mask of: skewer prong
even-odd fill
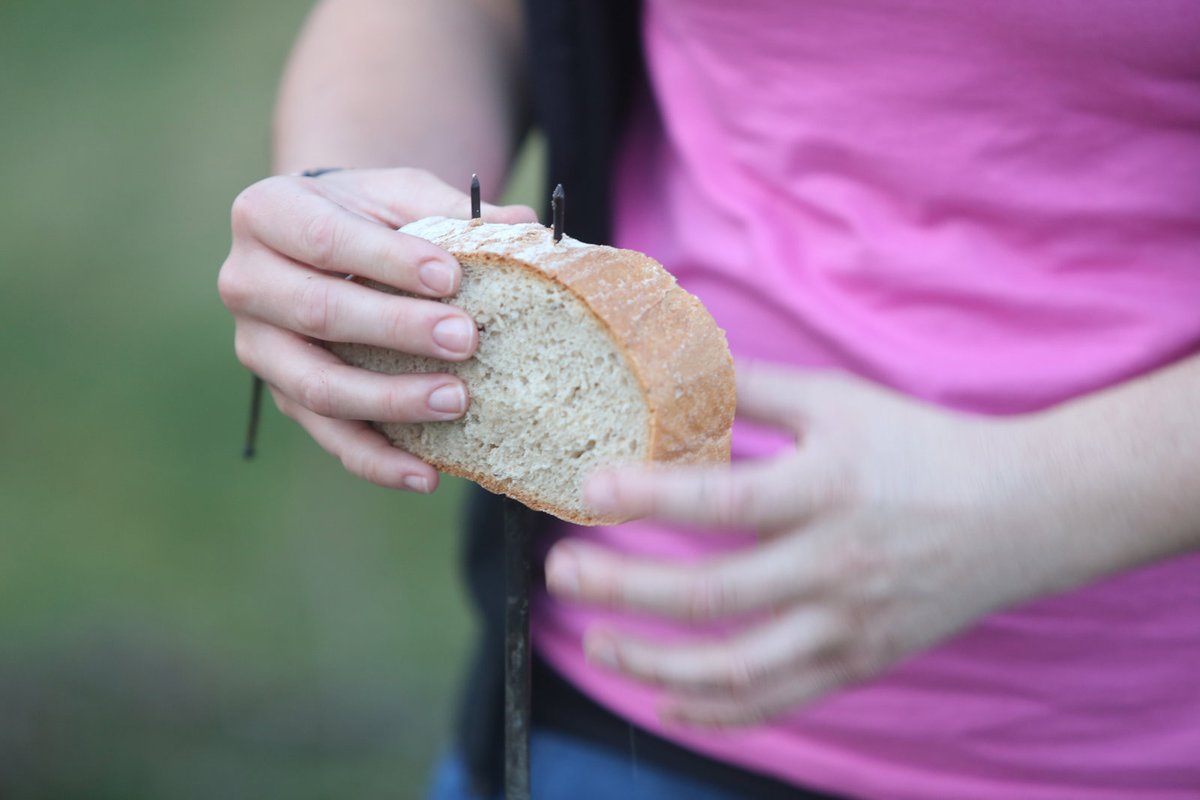
[[[561,241],[563,235],[565,210],[565,193],[561,183],[556,186],[552,194],[553,224],[553,238],[555,242]]]

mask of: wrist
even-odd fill
[[[1178,476],[1156,468],[1156,451],[1170,448],[1170,442],[1149,440],[1146,431],[1097,404],[1095,400],[1087,399],[1003,423],[1005,442],[1002,449],[1008,478],[1007,500],[1012,506],[1019,529],[1013,534],[1024,539],[1023,545],[1040,553],[1046,568],[1045,592],[1064,591],[1186,550],[1187,532],[1179,509],[1187,487],[1173,485]]]
[[[1052,466],[1051,442],[1034,418],[972,418],[958,438],[965,443],[960,469],[965,483],[962,535],[974,538],[978,563],[988,572],[979,576],[981,590],[991,585],[999,596],[990,604],[994,607],[1004,607],[1078,586],[1090,578],[1092,567],[1072,539],[1080,527],[1068,489],[1059,483],[1060,472]]]
[[[1109,561],[1094,541],[1097,526],[1102,522],[1095,514],[1095,504],[1088,499],[1098,490],[1097,476],[1079,451],[1073,435],[1051,412],[1017,418],[1004,422],[1004,460],[1008,486],[1007,502],[1012,510],[1013,535],[1041,566],[1039,593],[1046,594],[1069,590],[1092,581],[1110,570]]]

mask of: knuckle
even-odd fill
[[[720,673],[720,688],[735,695],[741,694],[754,687],[761,677],[762,670],[744,654],[735,649],[727,655]]]
[[[252,235],[271,201],[271,197],[275,189],[280,186],[280,182],[289,179],[283,176],[272,176],[258,181],[244,188],[235,196],[230,209],[231,228],[236,236],[245,235]]]
[[[382,397],[380,410],[381,414],[380,421],[402,422],[414,417],[411,400],[401,392],[393,391],[388,391]]]
[[[326,282],[310,277],[303,284],[298,292],[294,307],[295,318],[298,331],[322,339],[326,338],[331,330],[336,314],[336,297]]]
[[[370,483],[378,485],[384,485],[386,484],[379,460],[372,458],[369,458],[359,461],[359,475]]]
[[[842,636],[837,644],[831,647],[832,655],[830,669],[839,685],[856,682],[869,678],[891,659],[890,653],[895,649],[888,633],[879,625],[873,624],[874,615],[864,604],[852,603],[842,613]]]
[[[859,669],[855,674],[856,680],[869,677],[885,666],[901,659],[908,652],[902,636],[894,626],[881,624],[876,621],[878,614],[872,613],[870,621],[864,621],[860,629],[862,632],[860,645],[854,653],[853,665]]]
[[[423,348],[419,347],[417,342],[413,341],[414,333],[413,319],[404,307],[393,308],[388,313],[390,318],[387,326],[390,336],[390,341],[401,350],[409,352]],[[425,350],[431,346],[431,341],[423,345]],[[427,333],[426,339],[431,340],[431,334]]]
[[[885,557],[880,547],[858,535],[846,535],[839,538],[832,552],[829,565],[830,573],[841,579],[846,585],[859,586],[873,585],[885,570]]]
[[[366,479],[368,477],[361,471],[359,460],[347,453],[339,454],[339,459],[344,469],[348,472],[362,478]]]
[[[735,720],[735,724],[743,726],[757,726],[762,725],[769,721],[777,712],[773,709],[761,703],[751,703],[744,708],[739,718]]]
[[[360,453],[356,455],[352,454],[347,458],[343,458],[343,464],[351,472],[373,484],[385,486],[389,484],[382,460],[368,453]]]
[[[703,725],[719,730],[732,729],[756,725],[766,722],[769,716],[766,709],[762,704],[743,700],[726,706],[715,709],[703,715],[701,720]]]
[[[342,234],[341,226],[336,217],[329,214],[315,214],[302,224],[300,233],[302,245],[311,265],[323,269],[329,268],[335,264]]]
[[[231,205],[230,214],[231,228],[235,234],[243,234],[252,228],[260,209],[261,181],[244,189],[236,195]]]
[[[837,613],[839,618],[841,635],[841,649],[846,651],[863,643],[867,636],[869,623],[872,616],[871,610],[866,603],[856,596],[852,595],[843,599]]]
[[[593,558],[588,577],[601,602],[608,607],[616,609],[645,610],[653,613],[671,616],[674,610],[669,602],[655,588],[654,572],[648,573],[621,557],[606,554],[598,558]]]
[[[862,476],[846,462],[835,466],[815,488],[814,506],[824,509],[841,509],[864,506],[868,499]]]
[[[863,680],[874,674],[878,662],[870,648],[863,646],[848,648],[834,666],[835,681],[839,685],[849,684]]]
[[[688,618],[696,622],[708,621],[726,614],[732,598],[732,589],[719,573],[699,572],[692,577],[689,588],[685,592],[685,611]]]
[[[234,340],[234,349],[237,360],[244,366],[252,371],[256,371],[256,361],[254,349],[249,337],[241,328],[235,331]]]
[[[596,569],[594,564],[585,584],[592,586],[604,606],[610,608],[636,607],[639,603],[639,594],[636,589],[637,584],[625,570]]]
[[[297,404],[278,391],[272,390],[271,394],[279,411],[287,417],[294,420],[300,420],[300,414]]]
[[[297,398],[303,406],[322,416],[332,416],[335,412],[332,384],[326,369],[314,369],[301,377],[297,385]]]
[[[427,186],[439,184],[442,182],[433,173],[426,169],[415,167],[404,167],[399,170],[401,179],[405,182],[416,185]]]
[[[753,482],[738,480],[724,480],[711,483],[707,493],[710,498],[712,516],[715,523],[722,527],[735,527],[747,519],[755,503],[755,492]]]
[[[369,479],[368,474],[370,471],[368,461],[357,448],[352,448],[338,453],[338,456],[344,468],[349,472],[365,479]]]
[[[218,293],[224,305],[231,310],[239,310],[247,306],[251,293],[246,281],[241,276],[237,261],[231,255],[223,264],[218,275],[217,286]]]

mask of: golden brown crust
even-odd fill
[[[576,295],[606,328],[632,368],[646,396],[649,409],[648,461],[684,464],[728,462],[736,395],[733,363],[723,332],[700,301],[677,285],[674,278],[654,260],[638,252],[602,246],[585,245],[567,237],[555,244],[551,230],[540,225],[505,225],[471,224],[465,220],[429,219],[407,227],[403,231],[429,239],[463,262],[523,267],[558,283]],[[583,525],[612,524],[623,520],[579,515],[547,504],[516,486],[487,475],[429,460],[437,469],[474,481],[490,491],[510,495],[528,506]]]
[[[565,521],[584,526],[613,525],[628,521],[628,518],[619,516],[599,516],[588,513],[578,514],[571,510],[549,504],[536,496],[527,492],[517,483],[497,479],[493,476],[453,465],[445,464],[436,459],[424,458],[426,462],[442,472],[474,482],[490,492],[511,497],[534,510],[545,512]]]

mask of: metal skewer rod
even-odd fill
[[[561,183],[556,186],[552,194],[553,224],[553,238],[555,242],[561,241],[564,229],[565,205],[565,192]]]
[[[530,544],[523,506],[507,496],[502,502],[505,543],[505,663],[504,668],[505,760],[505,800],[531,800],[529,748],[531,721],[530,577],[531,573]]]
[[[531,546],[527,513],[525,507],[509,497],[501,499],[502,526],[504,531],[505,609],[504,654],[504,800],[531,800],[530,762],[529,757],[532,704],[531,695],[531,647],[530,634]],[[480,185],[477,175],[472,175],[470,194],[472,220],[481,219]]]
[[[242,456],[244,460],[252,460],[256,454],[256,440],[261,410],[264,381],[256,375],[253,376],[248,426]],[[343,170],[339,167],[327,167],[325,168],[311,169],[303,171],[299,176],[307,178],[317,178],[325,174]]]
[[[261,401],[264,384],[262,378],[253,375],[249,416],[246,437],[242,456],[244,460],[250,460],[254,458],[256,451],[256,443],[257,433],[261,412]]]

